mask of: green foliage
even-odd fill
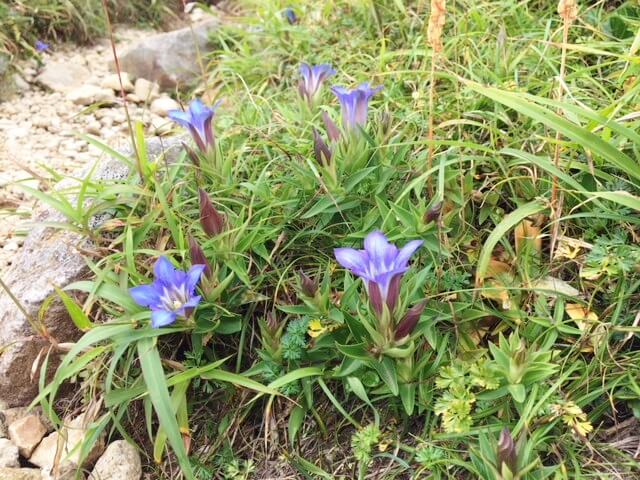
[[[31,54],[35,53],[34,46],[36,39],[54,41],[71,41],[81,43],[89,43],[106,34],[106,24],[102,0],[9,0],[0,4],[0,51],[13,55],[26,53]],[[170,18],[174,18],[181,10],[182,3],[177,0],[106,0],[112,22],[124,21],[144,25],[160,26]]]
[[[385,478],[589,478],[611,471],[634,478],[639,468],[631,453],[612,447],[610,429],[640,413],[638,236],[640,224],[640,137],[637,133],[638,64],[631,60],[637,41],[625,32],[637,24],[633,5],[608,10],[601,3],[583,10],[580,26],[572,26],[562,101],[557,100],[560,24],[554,6],[543,2],[449,2],[442,57],[437,65],[433,113],[428,110],[431,53],[425,46],[426,2],[387,0],[372,2],[243,1],[255,29],[224,25],[216,34],[209,69],[220,95],[229,98],[215,118],[217,149],[196,165],[184,154],[172,163],[141,157],[140,170],[123,181],[79,181],[65,192],[29,192],[65,214],[66,222],[55,225],[88,235],[100,257],[87,259],[93,278],[68,286],[61,297],[84,335],[68,352],[50,384],[42,376],[40,400],[51,415],[60,388],[66,380],[80,378],[84,400],[104,394],[106,414],[99,428],[126,436],[130,412],[141,402],[155,462],[163,462],[170,448],[186,473],[191,465],[195,476],[247,477],[277,458],[307,478],[353,478],[355,463],[362,479],[384,464]],[[320,110],[301,105],[296,95],[297,69],[300,62],[331,61],[338,72],[334,83],[351,85],[366,80],[386,87],[371,103],[368,125],[356,140],[336,145],[332,165],[314,160],[312,128],[325,132]],[[151,281],[153,261],[165,254],[184,269],[194,264],[188,238],[196,240],[212,271],[199,287],[203,299],[191,318],[159,330],[149,328],[149,312],[135,305],[125,289]],[[358,247],[373,229],[380,229],[396,244],[420,238],[424,243],[404,277],[395,311],[374,312],[365,284],[334,262],[335,247]],[[200,225],[199,187],[225,219],[224,231],[210,235]],[[396,338],[396,329],[410,308],[423,302],[425,307],[409,334]],[[338,122],[340,109],[326,87],[319,96],[320,109]],[[498,436],[506,427],[514,441],[518,462],[503,461],[507,449]],[[552,182],[556,177],[564,204],[557,221],[552,215]],[[281,14],[290,5],[301,19],[291,26]],[[107,213],[111,220],[93,229],[92,216]],[[428,142],[428,117],[436,118],[434,141]],[[88,294],[79,306],[68,293],[74,290]],[[353,449],[341,448],[347,434]]]

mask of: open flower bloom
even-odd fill
[[[399,295],[400,281],[403,275],[409,268],[409,259],[418,248],[423,244],[423,240],[414,240],[409,242],[401,249],[390,243],[382,232],[374,231],[365,238],[363,251],[350,248],[338,248],[334,251],[337,261],[344,267],[363,279],[366,283],[370,299],[377,313],[381,313],[383,304],[386,304],[392,313]]]
[[[336,73],[334,69],[328,64],[323,64],[311,66],[305,63],[301,63],[300,70],[301,77],[298,88],[300,96],[310,104],[312,104],[323,82],[329,77]]]
[[[172,110],[168,112],[169,118],[188,129],[199,149],[204,152],[213,147],[215,141],[212,121],[219,102],[212,107],[207,107],[200,99],[194,99],[189,105],[189,109],[185,111],[179,110]]]
[[[344,130],[355,130],[358,126],[364,127],[367,121],[368,105],[370,98],[381,90],[383,86],[371,88],[368,83],[362,83],[352,91],[340,86],[334,86],[331,88],[333,92],[337,97],[341,105],[342,119],[342,125]]]
[[[139,305],[151,308],[151,323],[154,329],[174,323],[178,317],[187,317],[200,302],[201,296],[195,294],[196,287],[205,269],[205,265],[194,265],[186,272],[176,269],[166,257],[162,256],[155,262],[154,269],[155,280],[150,284],[129,288],[130,295]]]
[[[37,52],[43,52],[49,49],[50,45],[40,40],[36,40],[35,44],[35,48]]]

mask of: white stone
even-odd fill
[[[153,101],[150,106],[151,112],[155,114],[163,117],[167,116],[169,111],[174,110],[180,110],[181,108],[180,104],[172,98],[165,96],[161,96]]]
[[[104,78],[100,83],[101,87],[110,89],[118,93],[121,91],[121,87],[120,80],[117,73],[111,74]],[[134,86],[130,78],[129,74],[125,72],[121,72],[122,86],[126,94],[134,91]]]
[[[43,439],[37,447],[29,459],[32,464],[36,465],[45,470],[50,469],[54,464],[58,450],[60,450],[60,461],[62,466],[70,466],[79,465],[80,461],[80,445],[84,440],[88,433],[83,414],[66,423],[62,429],[61,434],[54,432]],[[86,464],[93,464],[104,450],[104,440],[102,435],[95,443],[85,460]]]
[[[140,456],[137,449],[124,440],[118,440],[109,445],[104,453],[97,462],[88,480],[139,480],[142,474]]]
[[[0,468],[20,467],[19,456],[19,452],[18,447],[14,444],[8,439],[4,438],[0,438]]]
[[[13,76],[13,82],[18,92],[24,92],[30,89],[31,87],[29,83],[20,75],[16,73]]]
[[[5,480],[41,480],[41,475],[40,470],[36,469],[28,468],[0,468],[0,479]]]
[[[115,103],[116,98],[112,90],[99,87],[95,85],[87,84],[69,92],[67,98],[75,104],[86,106],[95,103],[106,103],[111,104]]]
[[[37,82],[49,89],[56,91],[65,92],[72,90],[79,87],[89,78],[91,74],[88,69],[78,64],[67,62],[47,62],[40,74],[36,78]]]
[[[135,96],[139,98],[141,101],[146,102],[152,101],[159,96],[160,88],[158,84],[150,81],[143,78],[138,78],[135,83],[134,92]]]
[[[37,415],[32,414],[15,421],[8,426],[9,437],[13,443],[17,446],[21,455],[26,458],[29,458],[36,447],[46,433],[46,428],[42,423]]]
[[[132,93],[128,94],[125,97],[127,101],[135,103],[142,103],[142,99],[139,98],[136,94]]]

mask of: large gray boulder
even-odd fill
[[[88,275],[88,268],[79,250],[84,246],[90,247],[83,236],[75,232],[43,226],[35,226],[25,240],[24,246],[7,272],[2,272],[2,278],[25,312],[0,288],[0,381],[0,404],[4,404],[3,408],[23,406],[31,402],[38,392],[36,358],[42,360],[52,344],[33,330],[24,313],[37,320],[39,310],[47,298],[55,294],[54,285],[61,288]],[[42,320],[50,336],[58,343],[72,342],[82,334],[74,325],[61,302],[54,300],[46,310]],[[150,162],[164,154],[168,161],[175,159],[180,151],[180,143],[184,136],[166,139],[155,138],[148,141],[148,153]],[[111,159],[100,164],[93,173],[93,181],[106,181],[126,178],[129,172],[127,165]],[[58,212],[50,208],[44,208],[34,219],[37,224],[43,222],[64,222],[65,218]],[[77,183],[64,179],[55,189],[70,191]],[[57,354],[49,357],[50,374],[56,366]],[[95,227],[107,219],[105,214],[91,222]],[[90,168],[79,175],[86,176]],[[131,156],[131,151],[124,151],[125,155]]]
[[[210,34],[218,28],[220,23],[217,19],[212,18],[195,25],[170,32],[153,35],[145,38],[137,44],[132,46],[119,56],[120,68],[136,78],[143,78],[158,83],[162,89],[185,88],[191,86],[202,74],[197,55],[206,56]]]

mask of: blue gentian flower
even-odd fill
[[[311,105],[316,97],[323,82],[328,78],[337,72],[328,64],[322,64],[311,66],[303,62],[300,67],[300,71],[301,77],[298,88],[300,96],[304,99]]]
[[[289,24],[293,25],[298,23],[299,20],[295,12],[292,8],[286,8],[284,11],[284,15],[287,20]]]
[[[382,232],[375,231],[366,236],[364,243],[364,250],[358,250],[350,248],[338,248],[334,251],[336,259],[340,264],[365,281],[371,302],[378,314],[382,312],[382,305],[386,303],[390,311],[393,313],[399,294],[401,276],[409,269],[409,259],[419,247],[423,244],[423,240],[414,240],[409,242],[401,249],[390,243]]]
[[[134,287],[129,289],[129,293],[138,304],[151,309],[151,323],[154,328],[158,328],[174,323],[178,317],[188,317],[201,300],[201,296],[195,294],[196,287],[206,267],[205,265],[194,265],[186,272],[176,269],[166,257],[160,256],[154,266],[155,279],[151,284]]]
[[[190,103],[187,111],[177,110],[172,110],[168,112],[168,117],[188,129],[199,149],[204,152],[214,147],[215,141],[212,121],[219,102],[212,107],[208,107],[199,99],[195,99]]]
[[[43,52],[49,49],[50,45],[40,40],[36,40],[35,44],[35,48],[37,52]]]
[[[333,86],[332,90],[340,102],[342,115],[342,125],[344,130],[353,130],[366,125],[368,109],[368,102],[372,96],[382,90],[383,86],[372,88],[366,82],[361,84],[352,91],[340,86]]]

